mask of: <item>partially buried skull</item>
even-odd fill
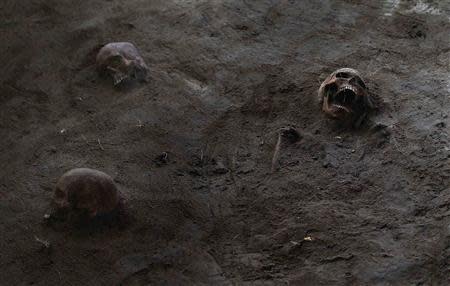
[[[118,42],[116,43],[109,43],[102,47],[98,53],[96,59],[97,70],[102,75],[111,77],[115,86],[135,80],[141,81],[145,81],[147,76],[148,68],[138,50],[132,43],[126,42]]]
[[[112,219],[118,214],[121,207],[121,201],[117,187],[110,176],[100,171],[86,168],[77,168],[66,172],[58,181],[55,188],[53,200],[53,209],[50,217],[59,220],[65,220],[70,218],[74,218],[79,222],[88,222],[95,219]]]
[[[375,108],[373,99],[369,93],[365,83],[358,71],[350,68],[342,68],[335,71],[327,77],[320,87],[318,93],[319,100],[322,106],[322,110],[329,116],[334,119],[343,120],[349,120],[359,125],[370,110]]]

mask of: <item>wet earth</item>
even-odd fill
[[[0,138],[0,285],[450,285],[450,170],[449,115],[450,105],[450,3],[446,1],[408,0],[376,1],[348,0],[263,0],[259,1],[207,0],[95,0],[89,1],[49,0],[5,1],[0,2]],[[113,177],[125,199],[130,220],[126,227],[50,227],[45,222],[56,182],[63,173],[78,166],[100,169]],[[320,83],[335,69],[348,66],[360,71],[372,92],[382,99],[381,107],[358,128],[349,128],[324,116],[316,98]],[[137,46],[150,69],[149,82],[115,89],[110,81],[99,78],[95,70],[95,54],[103,44],[128,40]]]

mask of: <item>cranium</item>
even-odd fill
[[[116,43],[110,43],[103,46],[97,54],[96,61],[98,72],[102,75],[106,75],[112,77],[115,86],[134,79],[141,81],[146,79],[148,68],[137,49],[132,43],[126,42],[118,42]]]
[[[58,219],[63,219],[67,217],[74,217],[78,219],[89,219],[106,217],[116,212],[120,205],[120,199],[118,191],[112,178],[108,175],[100,171],[86,168],[77,168],[66,172],[58,181],[55,188],[53,200],[53,211],[52,216]]]
[[[342,120],[349,119],[352,121],[356,120],[360,122],[366,115],[369,110],[374,108],[373,99],[369,93],[365,83],[358,71],[350,68],[342,68],[335,71],[329,76],[325,80],[321,85],[318,92],[319,100],[322,105],[322,111],[332,118]]]

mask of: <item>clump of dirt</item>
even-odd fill
[[[450,252],[449,103],[448,86],[450,7],[442,1],[384,1],[369,4],[364,1],[161,1],[55,1],[31,0],[26,2],[7,0],[0,4],[1,63],[0,76],[0,163],[0,229],[1,283],[8,285],[210,285],[444,285],[448,284]],[[53,229],[43,224],[43,215],[47,213],[57,179],[66,171],[78,167],[96,168],[110,175],[122,192],[132,221],[124,228]],[[371,93],[384,100],[381,111],[367,118],[359,128],[349,128],[324,116],[316,96],[320,84],[333,70],[349,66],[361,72]],[[148,82],[125,89],[114,88],[110,81],[98,78],[95,68],[95,54],[107,42],[131,42],[137,46],[149,68]]]

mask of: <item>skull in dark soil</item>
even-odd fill
[[[126,42],[119,42],[115,43],[109,43],[102,47],[98,53],[96,59],[97,71],[103,76],[108,76],[112,78],[115,86],[135,80],[141,81],[145,81],[147,76],[148,68],[137,49],[132,43]]]
[[[334,119],[342,120],[359,121],[367,115],[368,111],[374,108],[373,99],[369,93],[365,83],[358,71],[350,68],[342,68],[335,71],[327,77],[320,87],[318,93],[319,100],[322,106],[323,112]]]
[[[100,171],[87,168],[77,168],[66,172],[57,182],[54,193],[51,218],[58,220],[74,219],[78,222],[86,222],[94,220],[113,220],[120,211],[122,204],[119,193],[115,184],[110,176]]]

